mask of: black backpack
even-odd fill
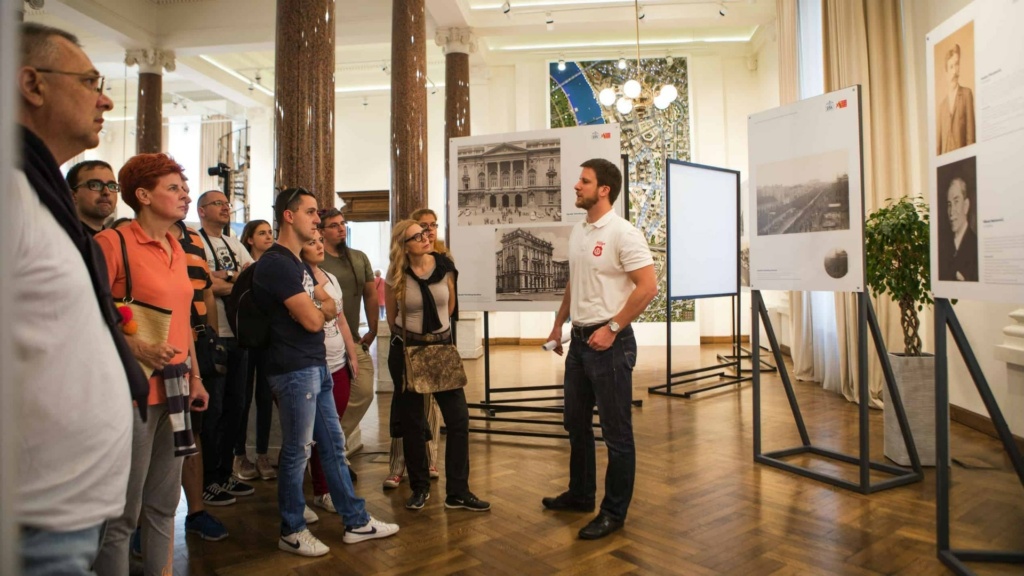
[[[256,262],[246,268],[239,274],[234,283],[231,294],[224,298],[225,311],[229,324],[241,347],[251,349],[266,348],[270,342],[270,319],[266,312],[256,302],[253,290],[253,281],[255,270],[260,263]]]

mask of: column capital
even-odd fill
[[[173,50],[164,50],[158,49],[146,48],[144,49],[132,49],[126,50],[125,57],[125,64],[129,66],[138,65],[140,73],[150,73],[162,75],[164,70],[171,72],[175,70],[175,54]]]
[[[467,28],[439,28],[436,32],[435,41],[437,45],[441,47],[446,54],[451,53],[461,53],[470,54],[476,51],[477,47],[477,40],[471,29]]]

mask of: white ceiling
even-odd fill
[[[42,10],[27,9],[26,20],[47,23],[77,33],[97,68],[109,78],[110,94],[119,108],[134,112],[137,69],[123,64],[126,48],[158,48],[175,50],[177,69],[164,75],[165,102],[177,101],[179,106],[168,105],[169,113],[233,113],[254,106],[273,105],[276,0],[46,0]],[[480,47],[472,57],[474,66],[510,64],[527,60],[581,59],[635,57],[637,34],[633,0],[510,0],[511,10],[503,14],[503,0],[426,0],[428,38],[440,27],[471,27]],[[748,48],[752,34],[775,19],[775,3],[770,0],[695,1],[691,0],[647,0],[640,2],[643,17],[638,28],[643,56],[679,55],[736,46]],[[387,0],[336,0],[336,90],[341,94],[363,95],[388,90],[390,79],[385,69],[390,60],[391,2]],[[428,45],[428,77],[437,85],[444,84],[444,52],[431,40]],[[254,84],[257,74],[264,89]],[[727,16],[718,15],[724,5]]]

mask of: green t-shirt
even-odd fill
[[[362,307],[364,290],[367,283],[372,283],[374,278],[373,272],[369,259],[363,252],[349,248],[348,253],[351,263],[344,258],[340,258],[325,252],[325,260],[320,264],[321,268],[333,274],[338,280],[342,291],[343,307],[344,315],[354,338],[358,341],[359,337],[360,311]]]

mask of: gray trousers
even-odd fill
[[[357,342],[356,349],[356,360],[358,367],[358,378],[352,380],[350,397],[344,415],[341,419],[341,426],[346,438],[351,438],[369,408],[374,396],[374,368],[372,356],[358,345],[358,337],[356,337]]]
[[[129,574],[129,539],[137,524],[141,524],[142,548],[145,576],[171,574],[173,569],[174,519],[181,492],[181,472],[183,459],[174,456],[173,434],[166,405],[150,405],[148,409],[148,418],[146,424],[140,420],[138,412],[134,411],[134,420],[131,465],[125,510],[121,516],[108,524],[106,534],[94,567],[98,576],[123,576]]]

